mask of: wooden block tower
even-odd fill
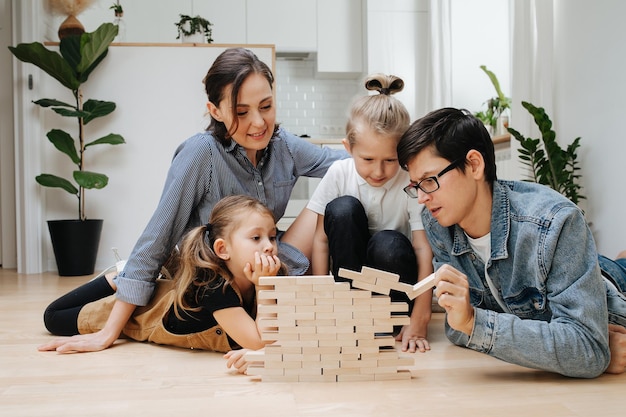
[[[411,379],[410,371],[398,367],[414,365],[414,358],[400,357],[392,334],[394,326],[409,324],[407,303],[393,303],[388,295],[391,289],[406,292],[411,299],[432,287],[432,275],[414,286],[399,282],[399,275],[364,267],[361,273],[340,268],[339,275],[352,281],[352,289],[349,282],[335,282],[333,276],[293,276],[261,277],[259,284],[269,289],[259,291],[257,318],[259,321],[263,340],[274,341],[262,350],[246,353],[245,358],[249,363],[247,374],[259,377],[264,381],[296,382],[300,381],[319,382]]]

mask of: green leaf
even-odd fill
[[[63,58],[59,53],[49,50],[42,44],[37,42],[26,44],[22,43],[14,47],[9,46],[9,49],[17,59],[23,62],[31,63],[38,67],[61,83],[62,85],[71,90],[75,90],[79,88],[80,83],[75,76],[72,68]]]
[[[75,142],[73,138],[67,133],[61,130],[57,129],[53,129],[47,133],[47,137],[54,145],[57,149],[69,156],[72,161],[77,165],[81,164],[80,163],[80,158],[75,147]]]
[[[35,178],[37,182],[41,185],[46,187],[61,188],[71,194],[78,195],[78,189],[71,183],[67,180],[63,178],[50,174],[41,174]]]
[[[84,117],[88,115],[87,113],[80,111],[67,109],[65,108],[53,107],[52,110],[58,114],[65,117]]]
[[[108,183],[108,178],[106,175],[87,171],[74,171],[73,176],[77,183],[82,187],[86,189],[101,189],[105,187]]]
[[[73,105],[54,99],[49,99],[45,98],[43,99],[37,100],[33,102],[33,103],[38,105],[42,107],[46,107],[59,106],[66,107],[74,109],[76,109],[77,108]]]
[[[499,82],[495,74],[491,71],[487,69],[485,65],[481,65],[480,67],[487,75],[491,81],[495,89],[499,99],[499,105],[503,108],[508,108],[510,104],[510,100],[506,97],[504,95],[499,84]]]
[[[90,73],[97,64],[103,57],[103,55],[107,53],[109,45],[113,42],[118,33],[118,27],[111,23],[104,23],[97,28],[94,32],[81,34],[80,42],[81,60],[77,67],[77,73]]]
[[[93,100],[89,100],[84,103],[83,108],[83,112],[86,114],[83,117],[83,123],[86,125],[92,120],[96,118],[105,116],[111,113],[115,110],[116,106],[114,102],[107,101]]]
[[[80,40],[82,35],[73,35],[62,38],[60,42],[59,47],[59,52],[70,66],[71,67],[75,77],[78,79],[78,73],[77,68],[79,64],[81,59]]]
[[[85,147],[86,148],[93,145],[104,144],[116,145],[125,143],[124,139],[121,135],[117,134],[108,134],[108,135],[91,142],[86,144]]]

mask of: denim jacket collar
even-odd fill
[[[491,238],[491,259],[496,260],[508,258],[507,244],[510,233],[511,214],[509,197],[507,191],[506,186],[494,180],[492,198],[492,209],[490,226]],[[454,241],[452,250],[452,254],[456,256],[472,251],[468,239],[463,230],[459,225],[454,225]]]

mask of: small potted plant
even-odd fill
[[[118,42],[122,42],[125,41],[126,30],[126,26],[125,22],[123,18],[124,12],[123,7],[118,0],[117,2],[112,4],[109,9],[112,9],[114,12],[114,24],[118,26],[118,34],[115,40]]]
[[[475,113],[475,116],[481,120],[488,127],[490,134],[495,135],[506,133],[506,129],[508,126],[508,116],[505,112],[510,108],[511,102],[510,98],[506,97],[501,90],[499,82],[495,74],[491,71],[487,69],[485,65],[479,67],[486,73],[495,89],[497,94],[496,96],[491,98],[486,101],[487,108],[486,110]]]
[[[67,220],[48,220],[48,226],[59,272],[61,276],[86,275],[93,273],[96,259],[103,219],[87,219],[85,208],[85,189],[100,189],[108,185],[108,177],[104,174],[91,172],[86,169],[85,153],[94,146],[104,144],[115,145],[126,143],[121,135],[112,133],[91,141],[86,141],[85,128],[92,120],[108,115],[114,111],[117,106],[113,102],[90,99],[83,101],[82,87],[92,72],[107,55],[109,46],[118,33],[118,27],[111,23],[105,23],[93,32],[67,36],[61,39],[58,52],[47,48],[41,42],[23,43],[9,49],[16,58],[23,62],[34,64],[59,82],[70,91],[74,99],[74,103],[69,103],[53,98],[42,98],[33,103],[44,108],[49,108],[60,116],[75,118],[77,125],[76,137],[60,129],[51,129],[46,136],[55,148],[67,156],[75,168],[72,175],[73,181],[53,174],[43,173],[34,178],[41,186],[63,189],[77,198],[77,219]]]
[[[203,40],[206,40],[206,43],[213,43],[212,34],[212,28],[211,30],[212,23],[200,16],[196,16],[192,17],[188,15],[180,14],[180,18],[178,22],[175,23],[178,33],[177,39],[182,39],[183,42],[188,42],[203,43]]]
[[[123,13],[124,13],[122,5],[118,2],[114,3],[113,4],[109,9],[115,10],[114,11],[115,17],[118,18],[123,17]]]

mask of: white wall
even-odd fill
[[[590,220],[600,252],[611,258],[626,247],[626,170],[626,139],[622,131],[622,125],[626,111],[626,49],[624,45],[626,30],[623,19],[626,14],[626,3],[621,0],[590,1],[586,0],[556,0],[555,20],[554,99],[554,112],[551,116],[558,139],[562,146],[568,144],[577,137],[582,137],[580,154],[583,191],[587,198],[583,205]]]
[[[483,65],[496,74],[504,95],[511,96],[510,79],[510,67],[509,2],[500,0],[451,0],[452,56],[452,90],[453,106],[467,109],[474,112],[484,109],[484,103],[490,98],[495,96],[496,92],[488,77],[479,67]]]

